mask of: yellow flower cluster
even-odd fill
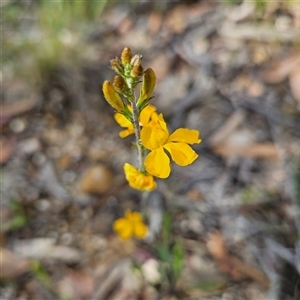
[[[154,177],[161,178],[166,178],[170,175],[171,169],[170,158],[177,164],[181,166],[186,166],[194,162],[198,156],[196,152],[192,149],[190,145],[201,143],[198,130],[191,130],[187,128],[179,128],[170,134],[166,123],[162,114],[158,114],[156,108],[149,103],[156,84],[156,76],[154,71],[150,68],[144,71],[141,61],[142,55],[133,55],[132,51],[128,48],[124,48],[120,58],[111,59],[111,67],[117,74],[114,78],[113,83],[106,81],[103,84],[103,93],[106,100],[115,110],[114,118],[119,125],[123,128],[119,134],[122,139],[134,133],[136,141],[137,156],[139,164],[138,168],[125,162],[124,169],[126,179],[132,188],[143,191],[153,191],[157,187]],[[140,214],[126,211],[125,218],[118,219],[114,224],[114,230],[119,233],[120,237],[125,239],[129,238],[133,235],[139,238],[143,237],[147,229],[146,225],[142,221]],[[135,96],[137,86],[141,81],[141,86],[138,97]]]
[[[117,122],[123,129],[119,134],[122,139],[132,134],[136,136],[136,144],[139,151],[140,161],[140,165],[138,169],[127,163],[123,166],[126,178],[130,186],[136,189],[150,191],[156,188],[153,176],[159,178],[167,178],[171,171],[170,158],[177,164],[181,166],[186,166],[194,162],[198,156],[190,145],[201,143],[199,136],[199,131],[185,128],[180,128],[169,134],[168,128],[162,114],[158,114],[156,108],[148,103],[154,90],[156,82],[156,77],[154,71],[150,68],[143,72],[140,55],[133,55],[129,48],[125,48],[122,53],[121,59],[117,58],[111,61],[111,68],[118,74],[114,79],[113,84],[106,80],[103,85],[103,92],[106,99],[116,111],[114,117]],[[138,99],[135,98],[135,87],[142,79],[142,83]]]

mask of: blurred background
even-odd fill
[[[300,299],[300,29],[300,4],[299,0],[207,1],[97,1],[3,0],[1,4],[2,47],[1,64],[1,177],[1,252],[0,299],[84,299],[88,300],[155,299],[293,299]],[[151,67],[157,75],[157,84],[152,102],[165,117],[171,131],[181,126],[200,130],[202,143],[193,147],[200,156],[193,164],[183,168],[173,165],[171,176],[166,180],[158,180],[158,189],[142,201],[140,193],[128,187],[123,172],[124,162],[136,163],[133,137],[119,139],[119,127],[112,117],[114,112],[102,96],[102,81],[113,79],[114,74],[110,68],[110,60],[120,55],[123,47],[130,47],[134,53],[143,55],[143,68]],[[112,230],[112,222],[123,215],[126,208],[143,212],[149,226],[149,236],[143,241],[121,241]]]

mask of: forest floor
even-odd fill
[[[240,1],[239,5],[232,1],[114,2],[87,10],[89,21],[80,19],[76,4],[73,8],[58,5],[64,2],[4,1],[1,7],[3,14],[3,40],[1,124],[1,272],[0,295],[3,300],[47,299],[140,300],[165,299],[224,299],[243,300],[276,299],[293,300],[300,299],[300,5],[297,1]],[[136,163],[133,137],[119,138],[120,127],[113,118],[113,111],[102,96],[102,82],[114,79],[109,61],[119,55],[125,46],[142,55],[145,68],[151,67],[157,75],[157,85],[151,102],[165,117],[171,132],[180,126],[199,130],[203,142],[193,147],[200,157],[188,167],[172,166],[171,177],[157,181],[159,187],[144,199],[139,192],[129,187],[124,177],[123,166],[125,162]],[[121,240],[112,229],[112,223],[128,209],[143,212],[149,225],[149,235],[143,240]]]

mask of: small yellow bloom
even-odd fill
[[[144,237],[148,231],[147,227],[143,222],[142,216],[140,213],[136,212],[131,212],[130,210],[126,210],[124,218],[120,218],[116,220],[113,224],[113,228],[115,232],[117,232],[120,237],[125,240],[130,238],[134,236],[140,239]]]
[[[135,167],[125,162],[124,166],[124,170],[126,178],[132,188],[143,191],[151,191],[155,189],[156,189],[156,183],[151,175],[145,175],[137,170]]]
[[[134,133],[134,129],[133,125],[123,114],[119,113],[115,113],[114,116],[116,122],[122,127],[127,129],[120,131],[119,135],[122,139]],[[148,105],[141,111],[139,121],[141,126],[147,126],[150,121],[151,116],[155,113],[156,109],[153,105]]]
[[[185,128],[180,128],[176,130],[170,135],[169,134],[167,126],[163,118],[162,113],[159,116],[153,115],[148,125],[142,128],[141,133],[141,141],[144,147],[152,151],[145,158],[144,164],[148,173],[160,178],[167,178],[171,172],[169,156],[166,154],[165,150],[169,153],[171,157],[178,165],[183,166],[191,164],[198,156],[188,144],[200,143],[199,135],[199,131]]]

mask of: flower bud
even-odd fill
[[[143,55],[137,55],[139,54],[135,55],[134,55],[131,60],[130,64],[133,66],[135,66],[141,64],[142,56]]]
[[[118,93],[123,94],[127,92],[128,88],[124,80],[121,76],[117,75],[114,78],[113,85],[115,89]]]
[[[130,74],[131,77],[133,78],[137,78],[142,76],[143,72],[143,68],[141,64],[140,63],[135,65],[134,66],[131,71]]]
[[[141,89],[140,96],[138,100],[138,106],[139,106],[144,103],[144,101],[148,100],[153,92],[155,87],[156,81],[156,76],[154,72],[151,68],[148,68],[144,73],[144,77]]]
[[[106,80],[103,84],[103,92],[104,96],[107,101],[115,110],[119,112],[123,110],[124,110],[124,105],[120,97],[114,89],[112,83]]]
[[[129,64],[132,58],[133,54],[130,48],[127,47],[123,49],[121,56],[121,60],[123,65]]]
[[[111,62],[111,68],[118,74],[123,74],[124,70],[124,68],[119,58],[114,58],[116,59],[113,59],[109,62]]]

